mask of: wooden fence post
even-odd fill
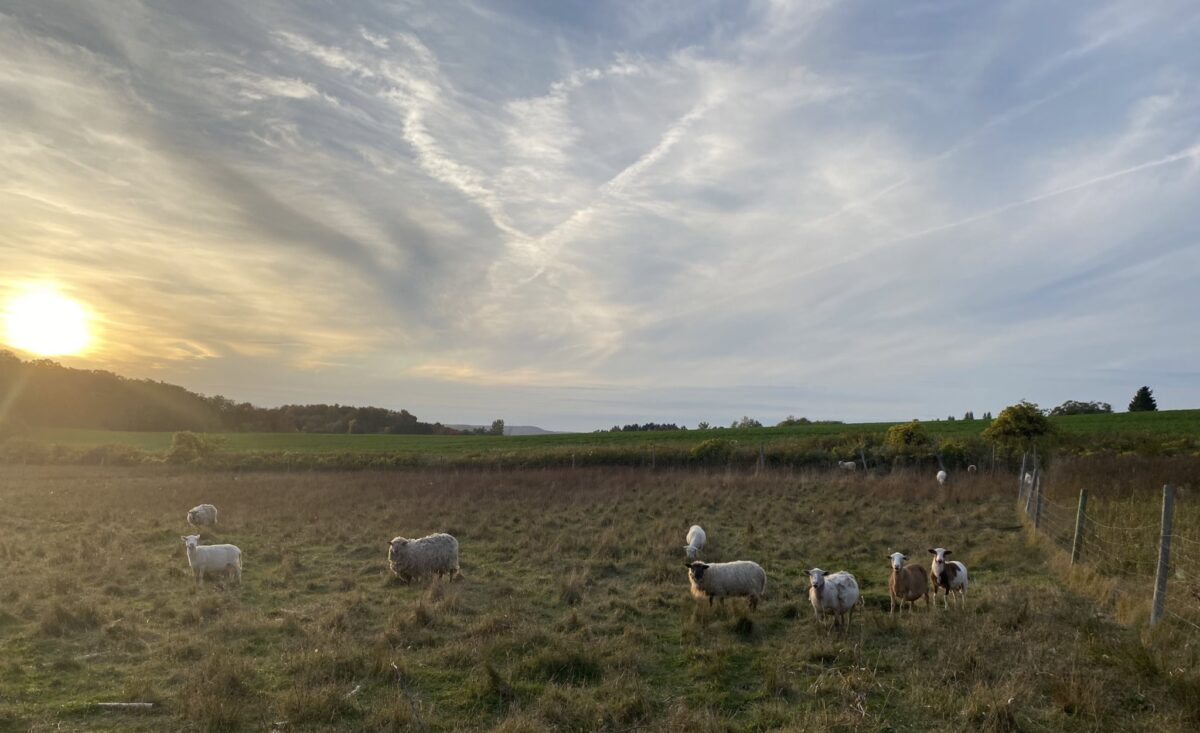
[[[1024,478],[1027,463],[1028,453],[1027,451],[1023,453],[1020,472],[1018,474],[1018,500],[1024,497],[1024,493],[1026,489]],[[994,457],[993,459],[993,465],[994,463]]]
[[[1088,493],[1087,489],[1081,489],[1078,504],[1071,558],[1071,564],[1075,565],[1079,560],[1083,546],[1083,534],[1085,526],[1085,516]]]
[[[1170,540],[1173,522],[1174,490],[1171,485],[1164,485],[1160,542],[1155,584],[1150,621],[1150,627],[1155,626],[1161,619],[1165,609],[1165,599],[1169,569],[1169,560]]]
[[[1031,480],[1025,494],[1025,510],[1027,515],[1032,515],[1032,503],[1034,495],[1040,476],[1040,471],[1035,467],[1031,475]]]
[[[860,456],[862,463],[864,472],[868,471],[867,462],[865,456],[865,452],[864,448],[860,445]]]
[[[758,458],[756,463],[755,472],[756,476],[765,469],[765,454],[764,445],[760,442]]]
[[[1042,512],[1043,500],[1042,477],[1039,469],[1036,473],[1034,483],[1034,489],[1036,496],[1034,519],[1034,525],[1035,529],[1040,529],[1040,520]]]

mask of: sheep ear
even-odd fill
[[[928,551],[931,554],[935,554],[936,556],[936,552],[935,549],[931,548],[929,548]]]
[[[902,560],[906,560],[905,561],[909,560],[909,558],[907,555],[903,555],[905,556],[902,556]]]
[[[185,543],[186,543],[188,538],[185,536],[180,536],[181,541]]]
[[[830,573],[827,571],[821,571],[821,576],[824,577],[828,575]]]
[[[944,555],[948,555],[952,554],[952,551],[950,550],[945,550],[944,553]]]

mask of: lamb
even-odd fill
[[[242,570],[242,550],[231,544],[224,544],[204,546],[199,545],[200,535],[180,536],[185,545],[189,564],[193,571],[197,584],[197,588],[201,587],[204,576],[209,573],[217,573],[225,575],[232,573],[240,586]]]
[[[742,560],[730,562],[708,564],[701,562],[684,563],[688,567],[692,595],[698,598],[708,597],[710,607],[714,598],[720,598],[723,605],[725,597],[738,596],[748,596],[750,609],[754,611],[764,594],[766,585],[766,573],[756,562]]]
[[[688,531],[686,538],[687,544],[684,548],[689,562],[695,560],[700,550],[704,547],[706,540],[706,534],[702,527],[698,525],[692,525]]]
[[[389,544],[388,558],[391,571],[405,583],[435,574],[440,578],[447,574],[451,579],[461,575],[459,564],[459,543],[453,536],[443,533],[437,533],[419,539],[393,538]]]
[[[844,624],[847,629],[852,619],[853,610],[860,598],[859,588],[856,579],[851,573],[844,571],[830,573],[818,568],[813,568],[807,571],[810,579],[809,597],[818,623],[822,622],[826,613],[834,615],[834,628]]]
[[[187,520],[188,524],[194,527],[203,526],[212,526],[217,524],[217,509],[213,504],[201,504],[188,511],[187,516]]]
[[[910,611],[915,611],[915,601],[920,598],[924,598],[927,610],[930,604],[928,579],[923,569],[915,565],[905,566],[904,562],[908,560],[907,556],[897,552],[889,556],[892,569],[888,587],[891,600],[890,614],[898,609],[902,612],[904,604],[909,603]]]
[[[838,464],[839,468],[845,471],[854,472],[857,468],[857,463],[854,461],[839,461]]]
[[[936,475],[936,479],[939,486],[944,486],[948,477],[947,471],[943,470],[939,470]]]
[[[968,574],[966,566],[958,561],[946,561],[945,556],[951,554],[951,550],[940,548],[929,548],[929,552],[934,555],[932,563],[930,576],[934,587],[935,602],[939,587],[945,590],[944,607],[948,608],[948,599],[952,591],[958,592],[961,606],[965,604],[965,596],[968,584]]]

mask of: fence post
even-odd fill
[[[765,454],[764,445],[760,442],[758,458],[756,463],[755,472],[756,476],[765,469]]]
[[[1078,561],[1080,557],[1083,545],[1083,535],[1085,524],[1085,516],[1088,493],[1087,489],[1081,489],[1078,504],[1073,544],[1072,545],[1071,565],[1075,565]]]
[[[1150,621],[1150,627],[1154,626],[1160,621],[1165,609],[1165,599],[1169,569],[1169,553],[1173,519],[1174,491],[1173,487],[1169,485],[1163,485],[1163,501],[1160,542],[1155,584]]]
[[[862,446],[860,446],[860,456],[862,463],[864,472],[868,471],[867,462],[865,456],[865,452]]]
[[[1020,471],[1018,474],[1018,500],[1024,497],[1026,488],[1024,481],[1024,477],[1026,470],[1028,452],[1023,452],[1023,453]],[[994,464],[994,452],[993,454],[993,466]]]
[[[575,470],[576,466],[576,454],[572,452],[571,457],[571,469]]]
[[[1032,514],[1031,508],[1036,486],[1037,487],[1040,474],[1039,470],[1035,467],[1031,475],[1031,480],[1029,485],[1025,492],[1025,511],[1028,516]]]
[[[652,471],[656,470],[656,447],[652,446],[651,453],[651,469]]]
[[[1036,473],[1034,483],[1034,490],[1036,493],[1036,497],[1034,519],[1034,525],[1035,529],[1040,529],[1040,520],[1042,512],[1043,499],[1042,480],[1042,476],[1039,469]]]

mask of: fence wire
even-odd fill
[[[1088,565],[1101,574],[1134,583],[1145,592],[1152,592],[1157,577],[1162,527],[1159,521],[1130,524],[1118,523],[1124,513],[1134,520],[1145,507],[1114,505],[1098,508],[1093,506],[1082,513],[1082,525],[1077,532],[1078,505],[1046,496],[1045,475],[1035,486],[1021,486],[1018,495],[1018,505],[1037,526],[1037,531],[1058,548],[1069,554],[1079,545],[1079,563]],[[1200,526],[1181,524],[1179,520],[1194,517],[1176,510],[1168,554],[1167,587],[1162,617],[1184,630],[1200,632]]]

